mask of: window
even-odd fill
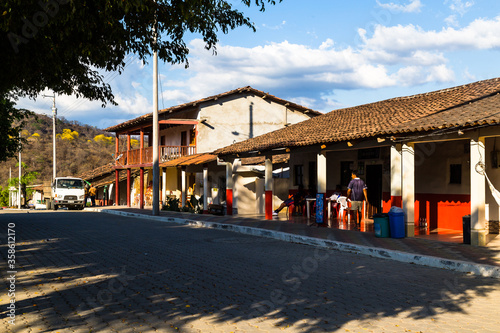
[[[462,165],[460,164],[450,164],[450,178],[449,183],[452,184],[461,184],[462,172]]]
[[[303,185],[303,165],[294,165],[294,185],[297,186],[299,185]]]

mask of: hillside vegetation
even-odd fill
[[[77,176],[83,173],[113,161],[113,155],[115,151],[115,140],[114,135],[103,131],[93,126],[82,124],[76,121],[71,121],[61,118],[56,121],[56,155],[57,176]],[[26,164],[29,171],[34,171],[40,173],[34,183],[41,184],[43,180],[51,180],[53,171],[53,157],[52,118],[45,115],[37,114],[29,119],[21,134],[28,142],[23,146],[22,155],[22,162]],[[12,168],[12,177],[18,177],[17,157],[0,164],[0,186],[7,186],[10,168]],[[138,140],[132,140],[134,145]],[[121,142],[120,147],[126,146]]]

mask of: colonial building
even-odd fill
[[[462,230],[462,216],[470,214],[472,226],[472,243],[478,245],[485,244],[488,232],[498,232],[499,206],[487,185],[490,179],[492,187],[500,188],[499,149],[497,138],[500,134],[500,79],[491,79],[452,88],[406,97],[401,97],[334,111],[294,125],[219,149],[215,152],[221,160],[228,162],[244,157],[266,156],[266,217],[271,218],[272,209],[279,203],[273,203],[273,183],[270,179],[272,167],[271,156],[287,151],[290,155],[290,168],[289,189],[294,192],[300,183],[316,190],[318,207],[323,207],[327,198],[339,184],[345,189],[352,169],[358,169],[368,185],[368,214],[382,211],[387,212],[391,206],[401,206],[405,213],[406,236],[411,237],[424,220],[430,230]],[[322,214],[317,214],[318,218],[324,218]]]
[[[321,113],[282,99],[251,87],[245,87],[159,111],[159,153],[162,171],[161,192],[163,200],[168,196],[175,196],[181,199],[183,207],[189,195],[204,195],[206,208],[207,203],[225,201],[228,205],[228,212],[232,214],[232,205],[233,189],[238,192],[238,184],[243,184],[239,190],[241,194],[245,194],[247,203],[258,198],[255,190],[244,186],[255,181],[259,176],[255,173],[243,182],[236,181],[234,185],[232,178],[228,184],[226,175],[227,165],[218,161],[216,156],[209,153],[219,148],[251,138],[307,120]],[[115,187],[112,194],[116,204],[129,206],[136,205],[142,208],[147,204],[151,204],[152,162],[152,113],[105,129],[116,134],[116,161],[113,167],[115,174]],[[131,149],[130,141],[133,136],[139,136],[140,145],[139,149]],[[120,145],[120,137],[126,137],[127,145]],[[138,173],[138,178],[131,177],[134,172]],[[246,169],[240,165],[240,170]]]

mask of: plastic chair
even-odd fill
[[[351,200],[344,196],[341,196],[337,198],[337,202],[340,206],[339,211],[340,218],[342,222],[343,221],[344,215],[344,211],[349,209],[349,205],[348,204],[350,201]],[[350,222],[350,214],[347,214],[348,218],[348,222]]]

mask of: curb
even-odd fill
[[[199,227],[230,231],[254,236],[265,237],[290,242],[313,246],[345,252],[368,255],[372,257],[393,260],[401,262],[420,265],[466,273],[485,277],[500,278],[500,267],[457,260],[444,259],[438,257],[423,255],[419,255],[398,251],[365,246],[324,239],[322,239],[276,231],[216,222],[206,222],[181,218],[154,216],[150,216],[134,213],[105,209],[96,208],[86,210],[129,217],[135,217],[162,222],[168,222],[182,224]]]

